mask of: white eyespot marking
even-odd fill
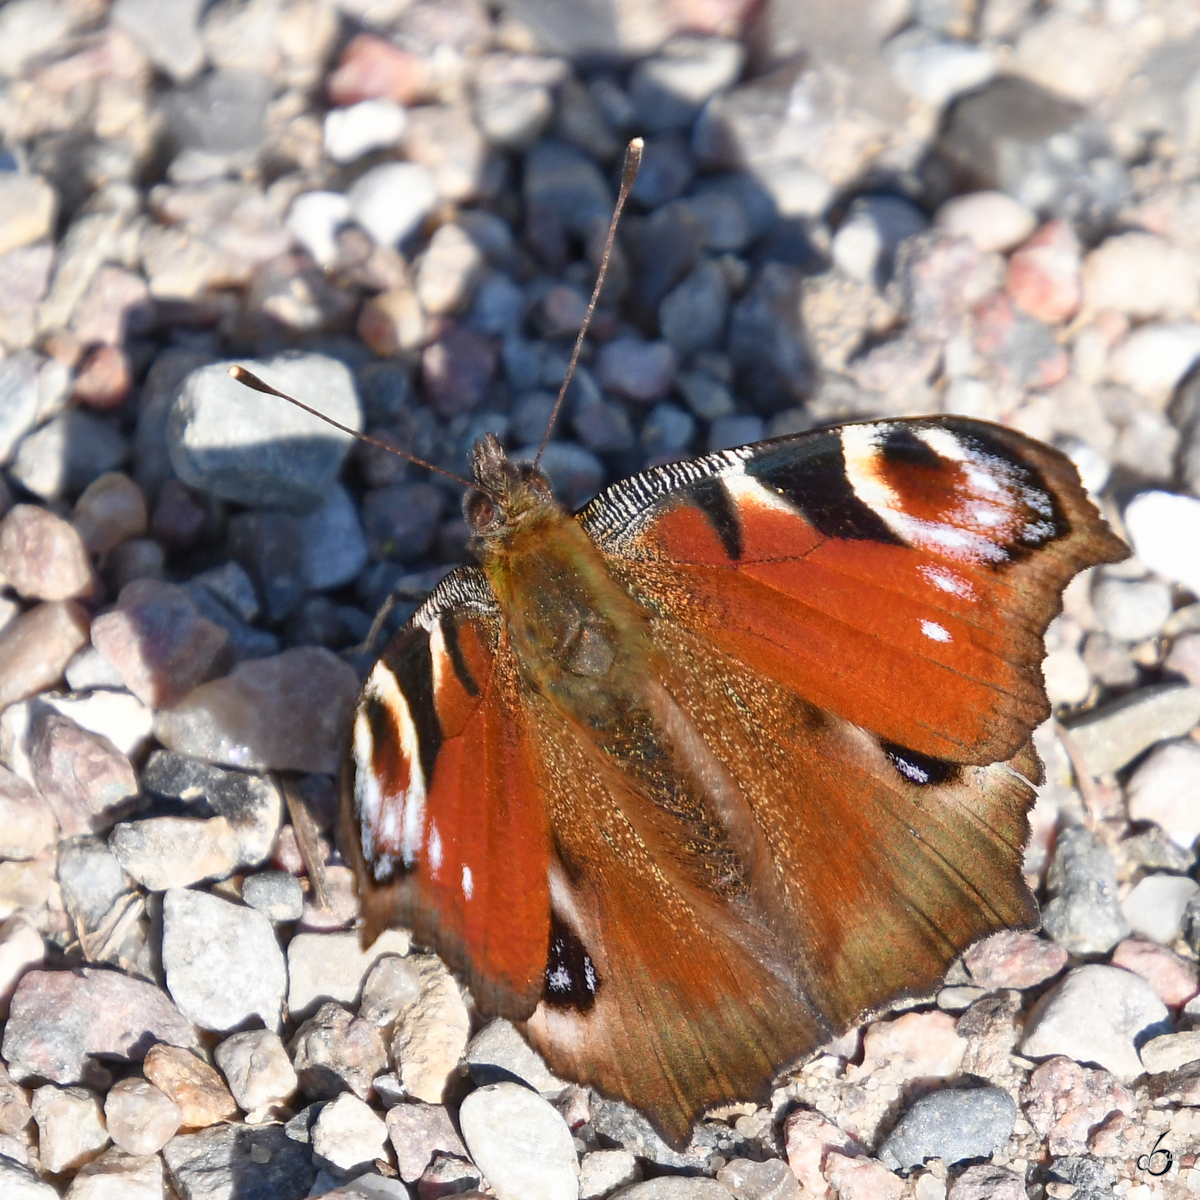
[[[359,712],[355,719],[353,728],[352,751],[355,767],[354,793],[362,846],[366,859],[374,864],[374,873],[378,881],[390,875],[395,858],[382,852],[376,829],[382,806],[382,794],[373,767],[374,742],[369,721],[364,713]],[[388,817],[394,816],[389,810]]]
[[[973,588],[969,581],[947,569],[923,563],[918,569],[919,573],[932,585],[942,591],[960,598],[974,600],[976,596]]]
[[[409,706],[394,674],[381,659],[373,668],[364,690],[366,696],[379,702],[395,722],[409,775],[408,785],[400,797],[400,812],[399,847],[395,845],[395,827],[391,824],[392,838],[389,844],[380,843],[380,849],[394,853],[398,849],[405,866],[412,868],[423,845],[426,798],[426,784],[421,765],[419,739]],[[360,761],[357,781],[374,778],[368,759],[368,770],[363,770]],[[360,715],[359,720],[366,723],[366,715]],[[381,796],[375,810],[383,802]]]
[[[572,989],[572,981],[568,969],[563,965],[559,965],[546,973],[546,985],[553,993],[568,994]],[[594,978],[594,968],[592,974]]]
[[[922,619],[920,622],[921,630],[924,635],[932,640],[944,643],[952,642],[952,636],[949,631],[939,624],[935,622]]]
[[[443,859],[443,846],[441,837],[435,823],[431,821],[428,842],[428,853],[431,875],[436,879],[439,873]]]
[[[912,782],[922,786],[929,784],[931,776],[926,771],[914,763],[899,756],[892,756],[892,761],[898,771]]]
[[[469,866],[464,864],[462,868],[461,881],[461,886],[463,895],[466,900],[471,900],[473,895],[474,889],[473,875]]]
[[[735,505],[743,504],[761,509],[780,511],[794,516],[797,510],[781,496],[767,487],[758,479],[744,473],[744,464],[739,463],[736,468],[720,477],[728,495]]]
[[[890,481],[884,444],[889,428],[884,424],[847,426],[840,435],[847,478],[857,498],[875,512],[905,544],[926,549],[944,558],[972,564],[997,564],[1010,560],[1010,550],[1019,544],[1036,545],[1057,536],[1052,498],[1043,490],[1033,485],[1017,466],[941,426],[912,427],[912,433],[945,462],[958,466],[958,481],[944,508],[933,516],[917,516],[905,508],[905,498]],[[1043,519],[1030,521],[1030,514]]]

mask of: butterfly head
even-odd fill
[[[535,464],[514,464],[508,457],[498,439],[490,432],[472,448],[472,467],[475,486],[466,492],[463,503],[464,513],[472,532],[472,548],[478,551],[501,542],[516,529],[556,506],[549,480]]]

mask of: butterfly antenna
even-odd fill
[[[576,368],[583,344],[595,311],[609,265],[619,219],[641,164],[644,145],[643,139],[639,137],[631,140],[626,149],[622,169],[620,188],[609,227],[593,291],[568,364],[567,370],[559,391],[534,462],[535,468],[539,465],[564,402],[566,394]]]
[[[417,457],[399,448],[343,424],[324,413],[273,387],[240,365],[233,365],[228,368],[228,374],[237,381],[254,390],[280,398],[358,440],[401,458],[413,464],[451,479],[463,486],[488,491],[476,482]]]

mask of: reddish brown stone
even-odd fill
[[[1063,1056],[1057,1056],[1044,1063],[1034,1071],[1023,1092],[1022,1101],[1025,1115],[1040,1134],[1047,1138],[1051,1155],[1085,1154],[1090,1133],[1113,1113],[1133,1114],[1136,1106],[1133,1096],[1107,1070],[1086,1068]]]
[[[96,410],[107,410],[119,406],[129,392],[132,381],[130,363],[119,346],[101,345],[92,350],[84,359],[74,382],[72,396],[81,403]]]
[[[1164,1003],[1173,1008],[1180,1008],[1200,993],[1200,965],[1184,958],[1161,945],[1139,937],[1131,937],[1121,942],[1114,948],[1111,959],[1112,965],[1121,967],[1145,979]]]
[[[1006,289],[1014,304],[1032,317],[1050,324],[1056,324],[1070,319],[1078,309],[1082,294],[1081,269],[1081,247],[1072,226],[1064,220],[1053,220],[1044,225],[1022,246],[1013,253],[1008,265]]]
[[[29,754],[34,783],[53,811],[63,838],[102,832],[136,807],[139,791],[137,777],[128,759],[108,738],[84,729],[68,718],[50,709],[37,717],[33,727]]]
[[[89,596],[93,589],[95,582],[86,546],[76,529],[68,522],[43,507],[18,503],[0,522],[0,572],[19,595],[27,599],[64,600]]]
[[[73,601],[51,601],[39,605],[10,623],[0,633],[0,709],[48,688],[58,681],[71,658],[87,642],[88,622],[86,612]]]
[[[422,376],[425,389],[434,407],[444,418],[473,409],[479,402],[495,370],[497,354],[496,347],[489,339],[469,328],[451,325],[424,352],[422,359]]]
[[[77,501],[71,521],[92,554],[106,554],[120,543],[145,531],[147,523],[147,508],[141,488],[128,476],[118,472],[110,472],[101,476],[90,484]]]
[[[98,617],[92,627],[92,643],[121,676],[132,692],[154,709],[169,708],[184,698],[204,677],[229,638],[226,630],[202,616],[189,594],[179,586],[156,580],[139,578],[122,589],[116,610]]]
[[[428,67],[421,57],[399,48],[379,37],[361,33],[348,43],[336,69],[327,77],[326,86],[331,102],[338,106],[350,105],[366,99],[389,98],[403,105],[411,105],[420,97],[427,84]]]
[[[217,1071],[187,1050],[173,1045],[160,1044],[153,1047],[146,1056],[143,1066],[145,1077],[179,1107],[182,1127],[203,1128],[236,1117],[238,1110],[232,1095]]]
[[[139,1062],[156,1040],[180,1046],[193,1045],[194,1030],[161,988],[107,969],[83,968],[78,971],[31,971],[23,976],[14,994],[1,1052],[13,1077],[20,1080],[36,1076],[61,1084],[74,1084],[83,1077],[89,1056],[104,1056]]]

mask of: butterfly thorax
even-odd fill
[[[594,542],[554,498],[547,478],[536,466],[512,463],[492,435],[475,444],[472,463],[477,486],[464,498],[464,511],[472,530],[471,547],[488,579],[504,619],[504,629],[526,684],[552,702],[560,712],[595,730],[606,727],[624,712],[644,668],[646,653],[645,614],[608,570]]]

